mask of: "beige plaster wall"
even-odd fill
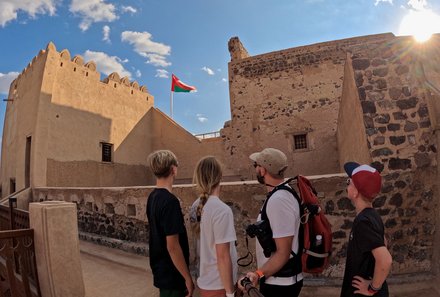
[[[24,163],[26,136],[32,136],[31,166],[31,185],[36,186],[86,186],[143,185],[147,184],[146,156],[151,149],[150,124],[146,115],[154,104],[154,100],[145,87],[113,73],[101,81],[94,62],[84,62],[81,56],[71,57],[67,49],[59,52],[51,42],[28,66],[11,86],[10,97],[16,99],[12,102],[8,102],[3,138],[2,161],[2,186],[4,195],[9,194],[9,178],[16,177],[17,191],[24,186]],[[114,151],[112,164],[101,163],[101,142],[112,143]]]
[[[371,163],[371,158],[366,136],[363,115],[357,88],[355,82],[352,64],[351,54],[347,52],[347,58],[345,63],[343,87],[342,96],[339,111],[337,129],[337,134],[339,158],[341,171],[343,171],[343,164],[349,161],[355,161],[363,164],[367,164]]]
[[[10,195],[10,178],[15,178],[17,191],[25,187],[25,161],[26,137],[32,136],[31,165],[31,173],[36,165],[36,157],[35,142],[37,131],[38,113],[34,111],[39,110],[39,102],[41,85],[41,81],[47,56],[47,51],[42,50],[27,66],[11,84],[8,98],[14,100],[8,102],[6,107],[5,120],[2,142],[2,158],[1,162],[2,192],[3,197]]]
[[[179,161],[179,165],[177,183],[188,183],[192,182],[193,173],[195,166],[199,159],[204,156],[211,155],[215,156],[224,164],[226,163],[224,157],[222,142],[222,138],[216,138],[200,140],[184,129],[158,109],[153,108],[149,114],[150,118],[150,123],[152,131],[151,135],[152,151],[162,149],[169,149],[175,153]],[[225,179],[229,179],[233,178],[231,170],[225,167],[224,172]]]
[[[120,78],[116,72],[100,82],[100,74],[96,71],[93,63],[85,63],[79,55],[71,59],[68,51],[64,49],[61,53],[55,52],[48,60],[46,68],[53,70],[47,76],[47,88],[52,88],[52,99],[47,114],[49,128],[47,154],[47,185],[54,186],[66,185],[87,186],[93,186],[142,185],[146,184],[146,172],[145,155],[151,146],[149,139],[150,132],[146,117],[147,112],[154,105],[154,98],[144,90],[130,81],[126,78]],[[112,143],[114,152],[112,164],[101,163],[101,142]]]

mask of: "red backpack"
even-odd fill
[[[332,249],[332,232],[330,224],[325,216],[324,211],[320,206],[316,191],[309,180],[303,176],[299,175],[290,180],[296,180],[300,198],[301,207],[301,223],[303,227],[303,250],[301,258],[303,272],[315,274],[322,273],[329,263],[329,260]]]
[[[329,263],[329,259],[332,248],[332,235],[331,226],[319,204],[317,193],[308,179],[303,176],[299,175],[294,178],[289,179],[283,183],[275,187],[267,196],[261,210],[261,221],[254,224],[249,225],[246,230],[246,234],[252,237],[257,237],[264,251],[265,256],[269,257],[276,248],[266,211],[267,202],[274,193],[279,190],[285,190],[291,193],[299,203],[300,209],[301,222],[298,235],[299,241],[299,250],[298,255],[291,251],[293,257],[274,276],[281,276],[286,271],[291,275],[293,269],[294,275],[303,272],[314,274],[322,273]],[[296,180],[299,192],[299,196],[294,188],[285,185]],[[237,261],[240,266],[248,266],[252,261],[247,264],[240,264],[239,262],[247,258],[250,253],[248,248],[248,254]],[[246,236],[246,246],[248,242]]]

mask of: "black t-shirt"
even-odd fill
[[[149,252],[150,264],[153,274],[154,282],[154,286],[161,289],[170,289],[185,290],[186,287],[184,279],[174,265],[168,252],[166,242],[166,236],[179,234],[179,242],[181,247],[187,264],[189,264],[189,250],[188,239],[182,212],[179,201],[174,195],[167,190],[162,188],[156,188],[149,196],[147,203],[147,207],[146,211],[149,224]]]
[[[341,293],[341,297],[364,296],[359,294],[354,294],[355,289],[352,285],[353,276],[360,276],[366,279],[372,279],[374,273],[375,261],[372,250],[385,245],[384,240],[384,227],[380,216],[374,208],[365,208],[355,218],[349,239],[344,277]],[[384,297],[388,296],[388,287],[385,281],[381,290],[374,297]]]

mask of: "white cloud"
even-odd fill
[[[107,75],[111,74],[113,72],[117,72],[121,77],[128,76],[131,80],[131,73],[125,69],[123,65],[120,63],[121,59],[116,56],[110,56],[103,52],[96,52],[88,50],[84,53],[84,59],[87,61],[93,60],[96,64],[99,71]]]
[[[69,10],[74,14],[81,16],[82,20],[79,26],[82,31],[88,30],[92,23],[99,22],[111,22],[117,19],[118,17],[115,12],[115,7],[113,4],[105,3],[105,0],[72,0]]]
[[[35,18],[37,14],[45,14],[54,15],[56,11],[56,5],[59,0],[0,0],[0,24],[3,28],[7,23],[16,19],[19,12],[23,12],[27,14],[32,18]]]
[[[226,78],[222,78],[223,83],[224,82],[227,82],[227,79]]]
[[[166,62],[166,58],[167,57],[156,54],[145,54],[145,58],[146,56],[148,59],[147,64],[153,64],[154,66],[167,67],[171,65],[171,63],[167,61]]]
[[[121,35],[121,40],[130,44],[134,46],[134,51],[140,55],[147,58],[147,63],[162,67],[166,67],[172,64],[166,60],[166,56],[170,55],[171,51],[171,47],[162,43],[152,41],[152,35],[147,32],[142,32],[124,31]]]
[[[127,58],[123,60],[118,57],[116,57],[116,60],[121,63],[125,63],[124,64],[128,62],[129,62],[129,58],[128,60]]]
[[[137,11],[137,9],[132,7],[133,6],[122,6],[122,12],[127,13],[135,14]]]
[[[209,75],[213,75],[215,74],[213,70],[205,66],[201,69],[204,71]]]
[[[169,78],[169,74],[168,71],[167,71],[163,69],[158,69],[157,68],[155,77],[164,78]]]
[[[197,120],[202,123],[204,123],[208,121],[208,117],[207,119],[203,114],[197,114]]]
[[[407,4],[409,7],[415,10],[420,11],[427,9],[427,1],[425,0],[409,0]]]
[[[111,42],[110,37],[109,39],[110,31],[110,27],[106,25],[103,28],[103,41],[105,41],[109,43]]]
[[[11,83],[19,74],[18,72],[10,72],[5,74],[1,73],[0,74],[0,94],[8,94],[9,92],[10,85]]]
[[[140,70],[136,70],[135,75],[138,79],[139,78],[143,75],[142,74]]]
[[[375,0],[375,4],[373,5],[377,6],[378,4],[386,2],[392,5],[393,5],[393,0]]]

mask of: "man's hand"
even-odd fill
[[[358,290],[354,291],[355,294],[359,294],[367,296],[373,296],[374,294],[369,292],[368,287],[371,282],[370,280],[367,280],[359,276],[355,276],[352,281],[352,286]]]
[[[246,276],[242,277],[238,280],[238,288],[242,291],[247,293],[247,292],[246,288],[242,286],[242,282],[245,277],[247,277],[251,283],[253,287],[256,287],[258,285],[259,277],[256,273],[252,272],[247,272]]]
[[[187,295],[186,293],[185,297],[192,297],[194,290],[194,282],[193,284],[192,278],[188,278],[190,279],[185,280],[185,284],[187,289]]]

